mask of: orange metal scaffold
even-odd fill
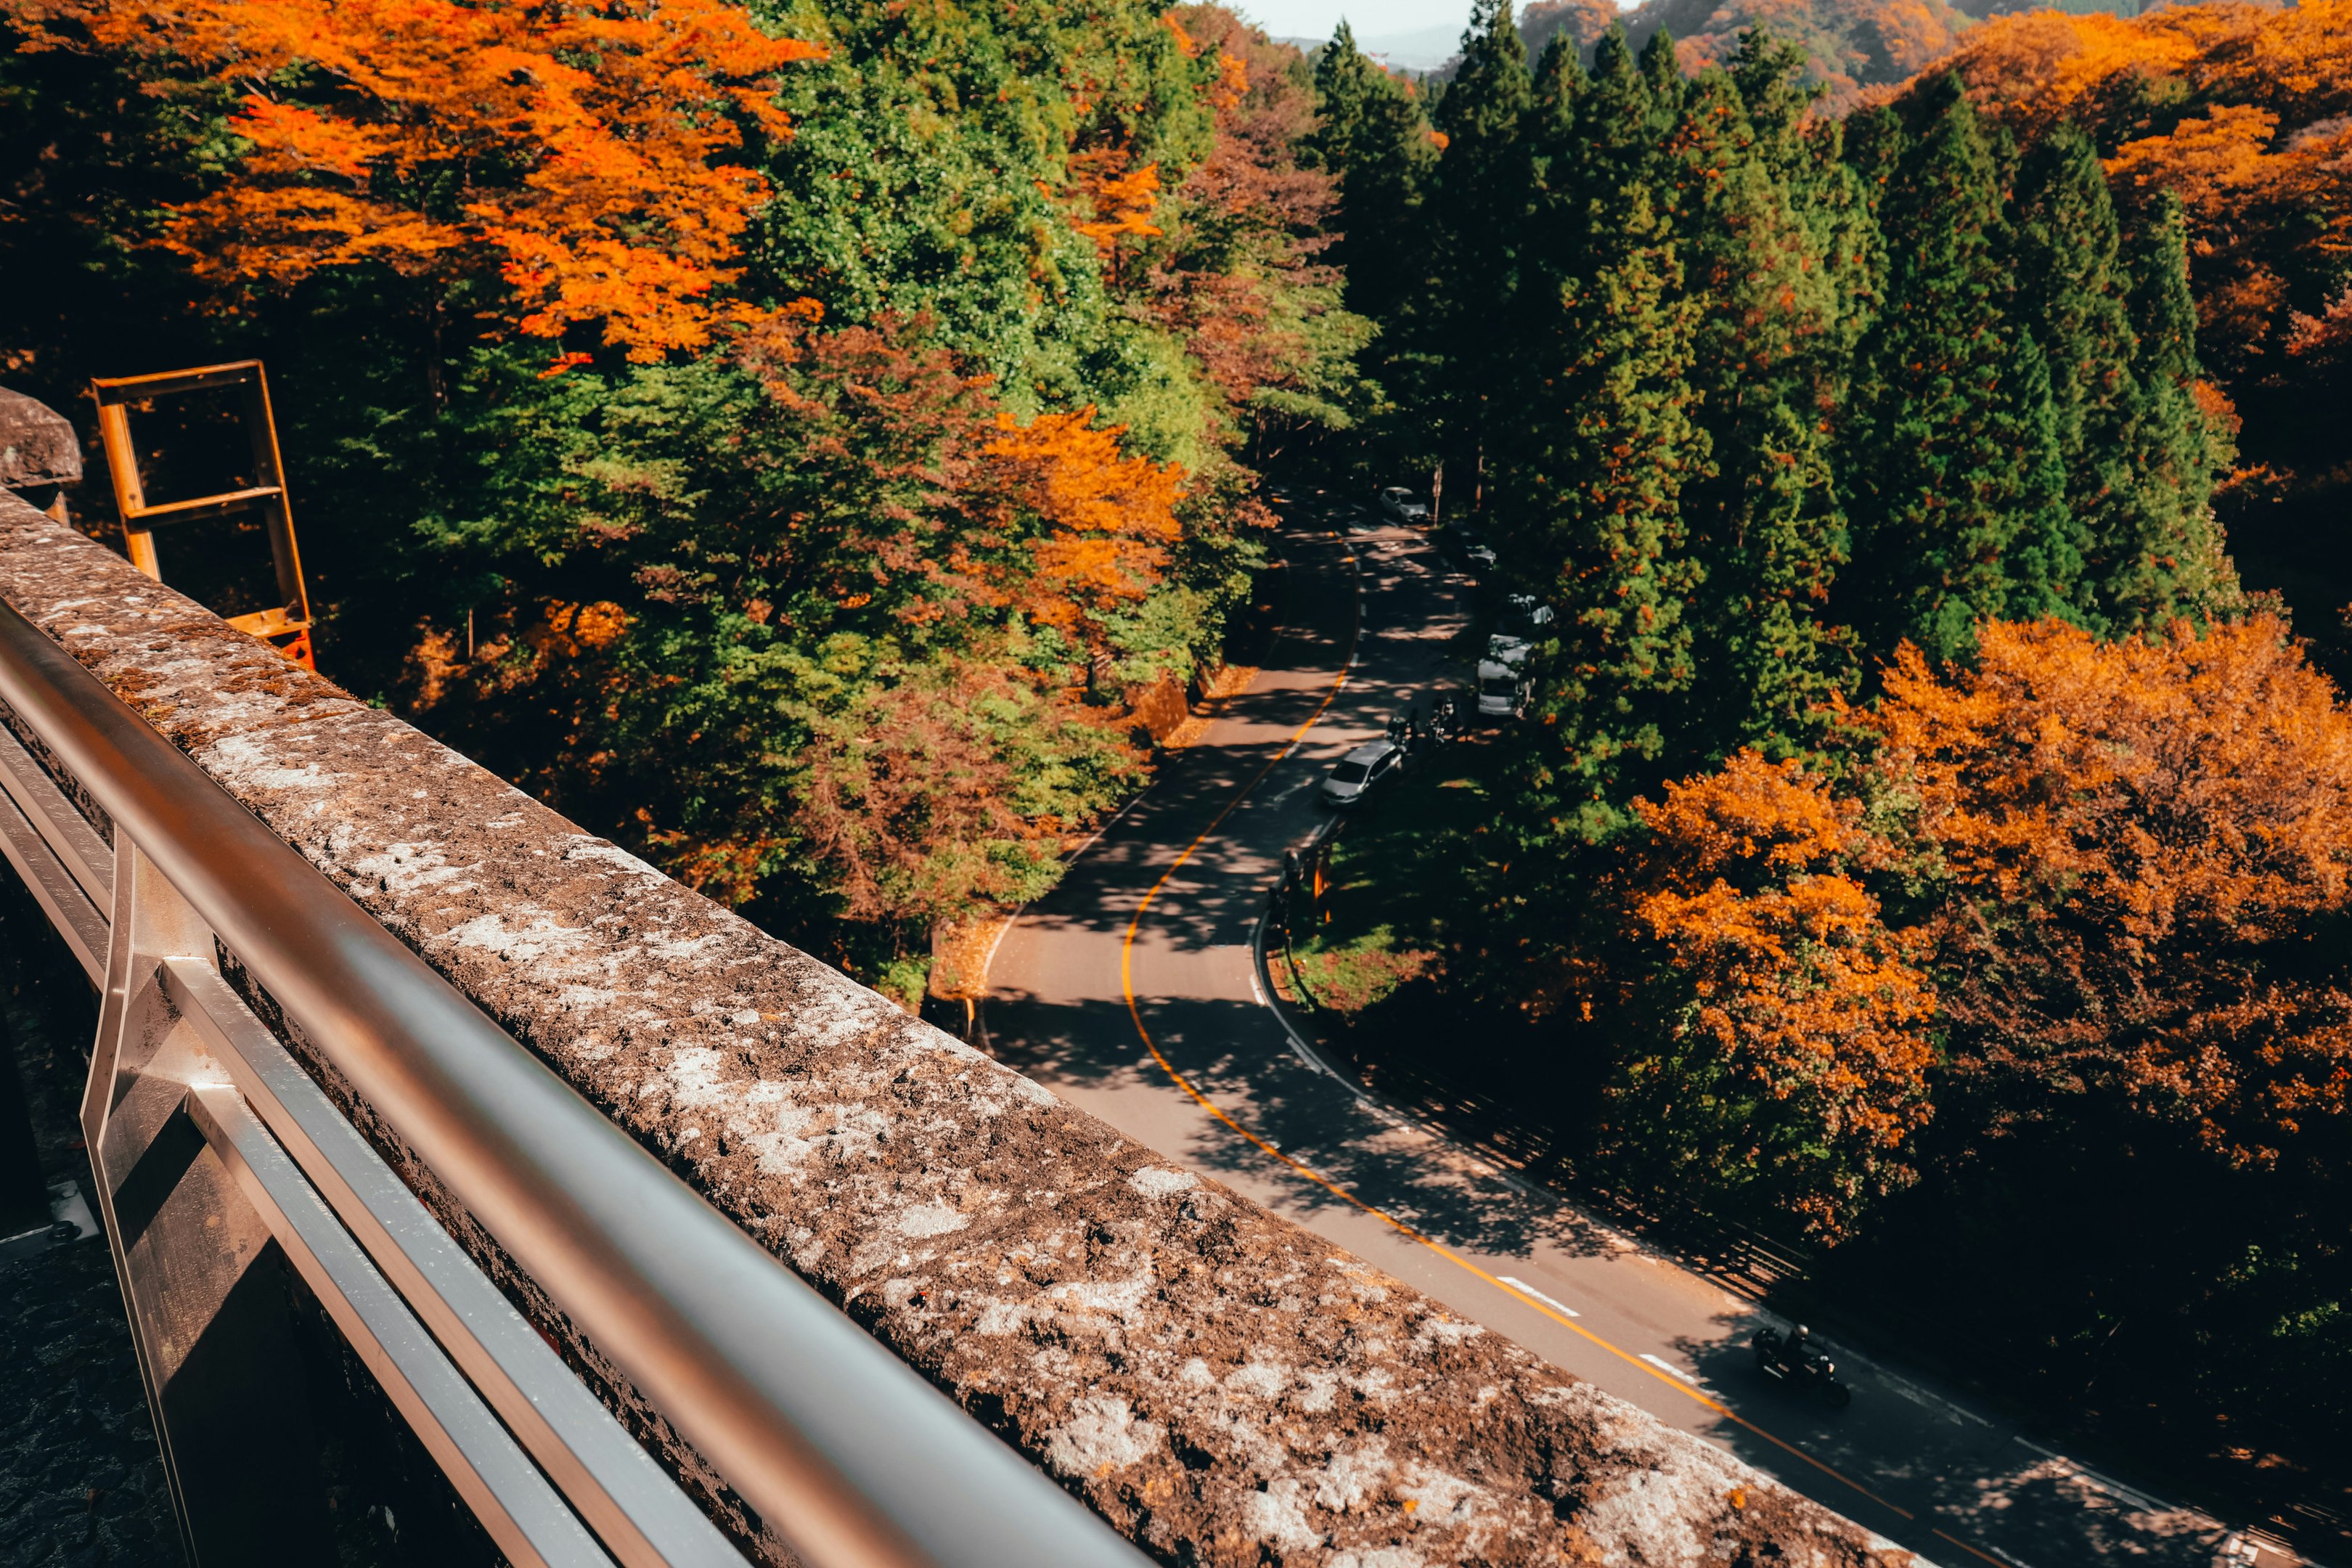
[[[180,371],[122,378],[93,379],[91,388],[99,408],[100,427],[118,508],[125,528],[126,552],[132,564],[151,578],[163,581],[152,531],[158,524],[260,511],[268,536],[282,605],[229,618],[226,624],[268,643],[295,662],[314,669],[310,611],[291,518],[268,387],[261,361],[250,360]],[[251,488],[150,506],[147,502],[129,425],[129,405],[163,395],[240,388],[244,421],[251,446],[255,483]]]

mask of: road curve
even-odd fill
[[[1751,1303],[1376,1104],[1316,1062],[1263,994],[1251,940],[1286,847],[1305,846],[1321,822],[1314,789],[1333,760],[1447,681],[1446,647],[1466,611],[1461,586],[1418,531],[1383,527],[1341,531],[1294,514],[1283,533],[1282,630],[1258,679],[1224,706],[1198,742],[1167,758],[1157,783],[1076,858],[1056,890],[1024,911],[996,951],[982,1027],[989,1050],[1122,1131],[1389,1270],[1460,1313],[1684,1429],[1704,1436],[1795,1489],[1937,1562],[2045,1568],[2091,1562],[2209,1568],[2227,1531],[2209,1516],[2170,1505],[2034,1444],[2012,1422],[1839,1347],[1856,1397],[1843,1412],[1757,1377],[1746,1344],[1763,1317]]]

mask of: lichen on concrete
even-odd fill
[[[1171,1563],[1380,1568],[1559,1563],[1897,1568],[1912,1559],[1703,1443],[1563,1373],[1306,1231],[1188,1172],[558,816],[410,726],[293,666],[80,536],[0,497],[0,595],[55,637],[347,893],[719,1206],[962,1405],[1155,1555]]]

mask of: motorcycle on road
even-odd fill
[[[1835,1377],[1835,1364],[1824,1351],[1806,1338],[1782,1334],[1779,1330],[1768,1327],[1758,1332],[1752,1342],[1759,1368],[1768,1376],[1799,1386],[1809,1387],[1820,1393],[1832,1407],[1843,1408],[1852,1404],[1852,1388]]]

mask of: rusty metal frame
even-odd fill
[[[296,663],[315,668],[311,639],[312,621],[262,361],[247,360],[168,373],[91,380],[91,393],[98,405],[100,430],[119,512],[124,524],[126,554],[139,571],[162,582],[152,530],[159,525],[257,510],[263,516],[282,605],[226,619],[229,626],[270,643]],[[250,445],[257,484],[245,489],[149,505],[130,428],[129,405],[163,395],[240,388],[243,417]]]

